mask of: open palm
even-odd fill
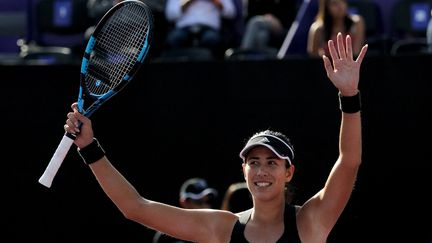
[[[367,45],[363,46],[356,60],[353,59],[352,42],[351,37],[347,34],[345,41],[345,46],[344,44],[344,40],[340,32],[337,36],[337,49],[333,40],[329,40],[328,45],[332,61],[327,56],[323,56],[324,64],[328,77],[338,90],[345,96],[350,96],[354,95],[358,92],[359,74],[360,67],[367,50]]]

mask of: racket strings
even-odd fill
[[[103,94],[113,89],[127,77],[136,63],[148,37],[150,25],[149,20],[149,12],[141,6],[133,4],[128,4],[117,11],[106,23],[96,37],[96,43],[89,60],[87,76],[87,85],[90,92],[97,95]]]

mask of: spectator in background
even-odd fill
[[[167,26],[165,17],[164,12],[166,0],[139,0],[149,6],[150,10],[151,9],[155,24],[154,28],[153,37],[152,48],[151,48],[147,58],[149,59],[155,56],[159,56],[162,51],[163,47],[164,47],[161,40],[165,40]],[[88,0],[87,5],[87,13],[91,21],[91,24],[85,33],[85,45],[94,31],[96,25],[106,12],[115,5],[125,0]]]
[[[216,189],[209,187],[207,182],[205,179],[196,177],[197,178],[191,178],[185,181],[182,185],[180,189],[179,199],[179,203],[180,207],[187,209],[200,209],[215,208],[216,199],[218,195],[218,193]],[[157,231],[153,238],[153,243],[182,243],[186,241],[184,241],[174,238],[170,236]]]
[[[236,13],[232,0],[168,0],[166,4],[165,13],[167,21],[174,24],[173,28],[168,32],[166,40],[167,48],[176,49],[187,47],[202,47],[217,51],[222,43],[221,28],[222,18],[234,18]]]
[[[263,50],[269,48],[279,49],[285,38],[291,25],[295,18],[297,13],[297,1],[291,0],[247,0],[247,12],[245,32],[241,42],[240,48],[244,50],[254,49],[255,50]]]
[[[330,40],[336,41],[336,36],[340,31],[344,37],[348,34],[352,37],[352,43],[353,53],[356,57],[359,54],[362,47],[365,43],[365,22],[363,17],[357,14],[350,14],[348,11],[348,4],[347,0],[319,0],[319,6],[318,13],[315,20],[310,27],[308,38],[307,49],[309,56],[314,57],[320,57],[325,54],[328,58],[329,56],[327,41]]]
[[[432,53],[432,9],[431,11],[431,15],[428,23],[426,36],[427,38],[427,43],[428,47],[427,49],[428,53]]]
[[[236,213],[244,211],[253,207],[252,198],[247,186],[246,182],[235,182],[237,183],[232,183],[228,188],[224,195],[222,202],[221,209],[230,211],[234,213]]]
[[[151,8],[153,12],[163,12],[165,7],[166,1],[167,0],[140,0],[142,1],[146,4]]]
[[[86,30],[85,35],[85,37],[86,43],[90,37],[93,33],[96,26],[99,21],[109,9],[113,7],[116,4],[122,1],[123,0],[88,0],[87,5],[87,12],[89,17],[91,21],[91,26]]]
[[[238,213],[252,208],[253,206],[252,196],[249,190],[245,181],[241,182],[236,182],[231,184],[226,191],[222,200],[221,209],[224,210],[230,211],[234,213]],[[285,193],[286,203],[290,204],[293,200],[294,191],[294,187],[289,183],[286,184]]]

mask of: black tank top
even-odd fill
[[[284,232],[280,239],[276,243],[301,243],[298,233],[297,229],[296,220],[296,210],[294,205],[286,204],[284,212],[284,228],[285,226]],[[253,209],[249,209],[249,210],[242,212],[238,221],[235,223],[231,237],[231,243],[248,243],[244,235],[244,232],[246,225],[250,218]]]

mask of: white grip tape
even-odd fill
[[[49,163],[41,177],[39,178],[38,182],[47,187],[51,187],[52,182],[57,172],[64,160],[68,152],[74,141],[74,140],[69,137],[65,134],[51,159]]]

